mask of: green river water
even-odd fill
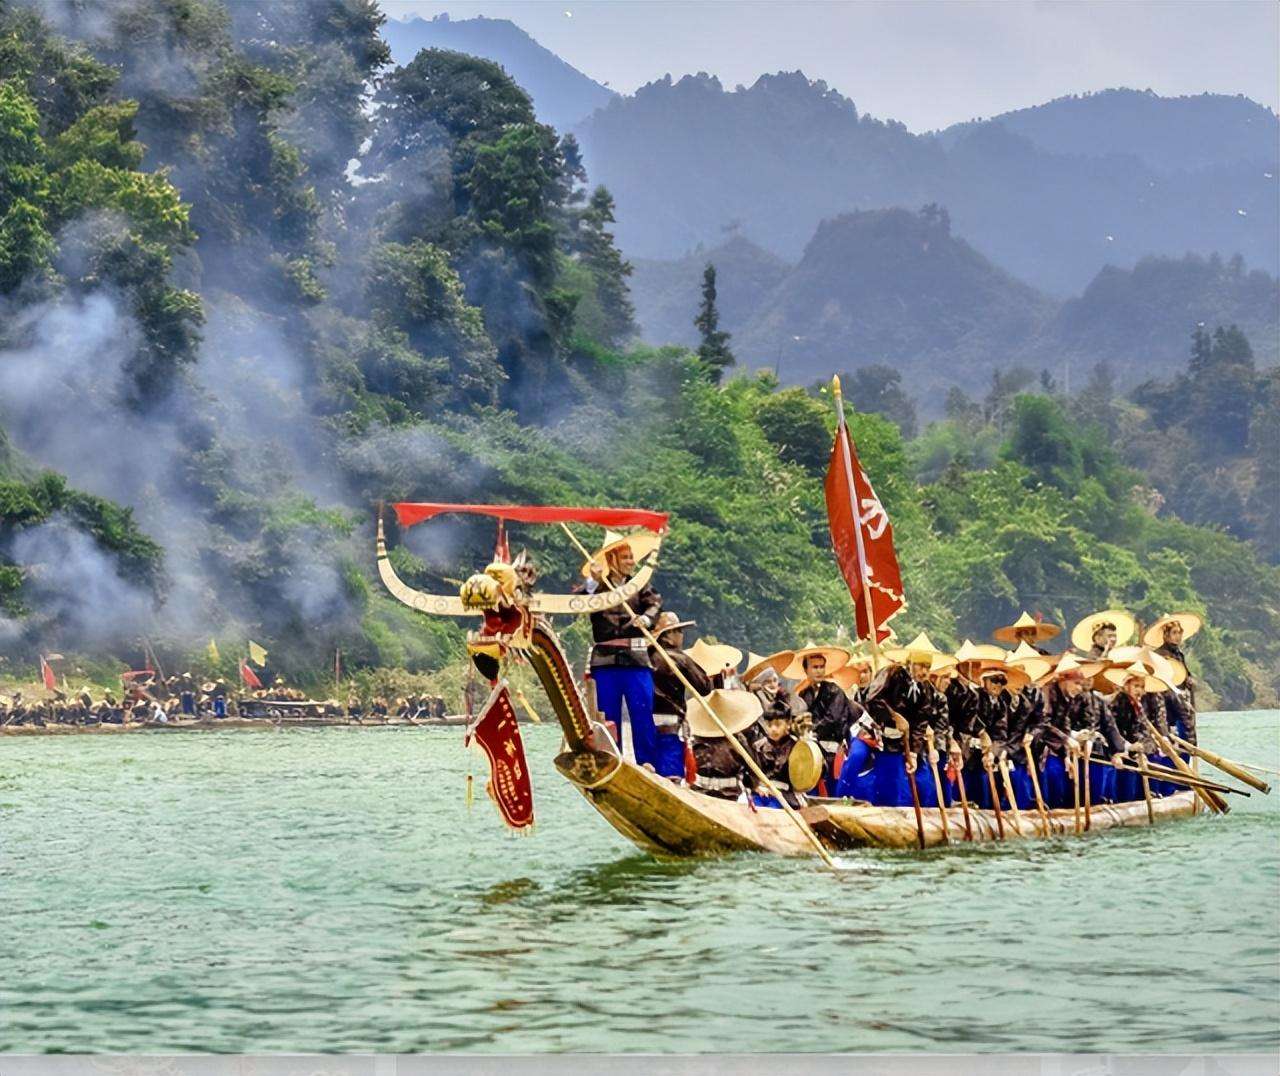
[[[1086,837],[920,853],[873,852],[846,857],[844,879],[830,878],[815,862],[754,855],[671,863],[640,855],[553,771],[557,730],[526,726],[539,821],[532,837],[508,835],[482,793],[469,812],[462,796],[467,763],[459,729],[341,729],[0,739],[0,1051],[481,1051],[1266,1051],[1280,1045],[1280,794],[1233,799],[1233,813]],[[1203,716],[1202,741],[1225,754],[1280,768],[1280,712]]]

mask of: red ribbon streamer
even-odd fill
[[[564,507],[400,502],[393,505],[399,524],[407,528],[442,514],[458,513],[490,516],[505,520],[527,523],[579,522],[609,527],[643,527],[659,535],[666,530],[669,514],[639,509],[609,508],[584,508]]]

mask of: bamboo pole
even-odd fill
[[[982,764],[986,773],[988,786],[997,823],[997,828],[1000,839],[1005,841],[1006,837],[1003,820],[1003,814],[1000,804],[1000,798],[994,774],[994,763],[991,738],[985,730],[981,734],[980,739],[982,754]]]
[[[804,819],[790,805],[770,779],[765,775],[749,752],[728,729],[720,718],[708,704],[705,697],[692,686],[683,672],[649,629],[637,619],[633,621],[648,643],[661,655],[683,686],[698,702],[705,713],[722,732],[734,750],[813,846],[828,867],[839,877],[840,870],[825,847]],[[568,525],[562,522],[561,527],[587,561],[591,561],[591,553],[586,550]],[[605,584],[612,592],[618,589],[606,580]]]
[[[1068,756],[1071,767],[1071,778],[1073,790],[1073,809],[1074,831],[1075,835],[1079,835],[1082,831],[1081,807],[1080,768],[1079,747],[1073,740],[1068,749]]]
[[[1084,831],[1089,832],[1091,828],[1091,785],[1089,765],[1095,741],[1091,738],[1084,743],[1084,759],[1085,763],[1083,776],[1084,776],[1083,792],[1084,798]]]
[[[1147,773],[1169,783],[1178,784],[1189,789],[1200,787],[1219,793],[1229,793],[1250,796],[1250,793],[1208,779],[1186,774],[1147,762]],[[1090,759],[1092,764],[1108,766],[1122,772],[1141,773],[1141,769],[1115,763],[1110,759]]]
[[[910,726],[906,718],[896,711],[889,708],[890,715],[902,738],[905,775],[909,786],[917,829],[918,845],[921,850],[925,848],[926,842],[922,811],[917,784],[915,779],[916,763],[910,750]]]
[[[1149,825],[1153,827],[1155,823],[1148,767],[1145,754],[1139,754],[1138,759],[1138,769],[1141,775],[1142,788],[1146,807]]]

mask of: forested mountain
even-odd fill
[[[642,337],[652,343],[675,343],[693,347],[699,340],[694,325],[701,279],[707,263],[717,267],[718,305],[723,324],[731,331],[739,333],[787,276],[791,268],[786,262],[736,233],[712,248],[698,247],[684,258],[672,261],[634,259],[630,288]],[[762,354],[756,354],[754,365],[763,365]]]
[[[590,78],[541,45],[510,20],[480,17],[458,20],[440,14],[429,21],[414,16],[404,20],[387,19],[381,32],[390,47],[392,60],[399,64],[407,63],[423,48],[448,49],[487,59],[499,64],[532,98],[537,116],[543,122],[565,131],[617,96],[613,91]]]
[[[632,286],[642,337],[649,342],[696,342],[693,319],[698,300],[697,279],[706,263],[715,264],[722,291],[721,320],[745,366],[780,368],[783,381],[803,384],[836,371],[887,362],[901,371],[926,414],[938,414],[946,387],[985,384],[993,371],[1016,363],[1053,370],[1069,382],[1073,366],[1078,377],[1099,361],[1111,363],[1119,386],[1127,390],[1146,378],[1171,376],[1185,364],[1187,334],[1197,323],[1238,325],[1256,345],[1257,361],[1266,364],[1280,360],[1280,283],[1266,272],[1248,269],[1238,256],[1224,262],[1220,257],[1144,258],[1131,270],[1106,266],[1080,295],[1062,304],[1007,276],[950,230],[947,212],[933,205],[917,213],[892,210],[848,214],[823,223],[797,266],[790,268],[741,236],[673,262],[638,261]]]
[[[979,124],[938,137],[913,135],[901,125],[860,115],[852,102],[824,84],[793,73],[764,76],[750,87],[729,91],[706,75],[656,81],[598,111],[577,128],[589,172],[613,192],[618,204],[618,239],[625,253],[635,258],[679,258],[696,246],[718,243],[722,229],[736,222],[744,236],[785,258],[797,260],[821,221],[855,210],[946,205],[958,232],[1003,270],[1057,297],[1077,293],[1107,264],[1128,267],[1148,255],[1241,254],[1249,264],[1274,274],[1280,267],[1274,236],[1280,226],[1276,184],[1280,124],[1272,113],[1232,98],[1157,99],[1159,120],[1133,153],[1112,152],[1123,131],[1140,124],[1127,93],[1089,97],[1083,129],[1099,128],[1096,150],[1088,153],[1067,123],[1076,111],[1064,106],[1035,117]],[[1159,133],[1185,120],[1191,131],[1221,125],[1222,136],[1199,141],[1181,161],[1156,151],[1168,141]],[[1247,134],[1235,138],[1245,109]],[[1044,137],[1053,147],[1040,146],[1032,135]]]
[[[982,125],[998,125],[1053,154],[1093,157],[1116,155],[1137,157],[1149,167],[1166,173],[1240,163],[1264,166],[1276,160],[1277,118],[1269,109],[1245,97],[1214,94],[1166,98],[1147,90],[1114,89],[1095,93],[1062,97],[1039,105],[1003,113],[986,120],[957,124],[939,133],[940,140],[949,148]]]
[[[431,49],[389,66],[377,6],[364,0],[103,0],[66,5],[8,5],[0,15],[0,427],[0,656],[15,675],[33,676],[37,655],[55,650],[83,666],[118,671],[147,637],[167,664],[230,677],[249,637],[269,648],[273,670],[312,685],[324,681],[339,646],[350,673],[390,667],[444,678],[462,666],[459,626],[415,616],[386,597],[372,569],[374,505],[399,499],[636,505],[672,512],[660,583],[665,602],[708,633],[760,651],[847,631],[850,601],[830,556],[821,483],[835,418],[821,394],[734,372],[705,272],[700,349],[634,347],[629,266],[614,241],[613,196],[583,169],[575,141],[538,120],[528,95],[492,61]],[[1276,475],[1260,463],[1276,428],[1274,387],[1229,327],[1199,343],[1185,379],[1151,384],[1130,401],[1115,393],[1103,367],[1076,393],[1012,368],[946,400],[947,419],[904,441],[903,394],[881,370],[858,387],[860,398],[894,416],[851,415],[862,460],[894,520],[910,606],[896,628],[954,644],[1032,608],[1068,622],[1099,607],[1125,605],[1147,620],[1173,607],[1205,610],[1210,625],[1195,641],[1193,662],[1217,698],[1233,706],[1275,701],[1280,681],[1280,571],[1259,556],[1280,557],[1259,538]],[[840,257],[842,233],[899,265],[857,278],[881,303],[912,302],[915,316],[960,347],[991,332],[984,319],[1013,334],[1042,300],[954,237],[936,206],[923,213],[864,213],[833,221],[813,256]],[[397,568],[417,585],[442,594],[492,554],[493,531],[477,520],[391,532]],[[1205,482],[1228,472],[1241,498],[1240,525],[1221,531],[1224,510],[1176,480],[1187,453],[1207,452]],[[577,579],[579,556],[551,529],[520,528],[551,586]],[[932,257],[967,280],[964,304],[935,293]],[[1188,445],[1159,466],[1129,451],[1134,430],[1155,444]],[[813,286],[871,316],[867,299],[813,274]],[[1230,404],[1249,441],[1222,440],[1213,419]],[[865,139],[897,144],[901,129],[866,121]],[[814,93],[799,83],[766,87],[783,100]],[[887,321],[871,321],[877,347],[894,341]],[[831,124],[847,124],[847,104],[828,98]],[[569,644],[580,657],[584,627],[565,626]],[[755,253],[762,277],[779,268]]]

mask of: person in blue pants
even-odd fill
[[[653,629],[661,610],[661,596],[649,585],[644,585],[632,598],[591,614],[593,641],[590,662],[590,675],[595,687],[596,705],[616,730],[620,744],[624,743],[623,712],[625,706],[636,762],[656,770],[662,761],[654,719],[654,686],[652,662],[642,628]],[[633,537],[607,533],[605,543],[583,567],[586,593],[615,589],[629,582],[636,569],[636,546],[656,548],[656,537],[643,532]]]
[[[678,779],[686,775],[685,744],[682,733],[689,702],[684,684],[669,662],[652,646],[649,653],[651,663],[654,692],[655,756],[653,764],[657,772],[663,776]],[[659,644],[692,688],[704,697],[711,693],[712,683],[706,672],[684,650],[684,628],[694,625],[694,621],[682,621],[673,611],[663,611],[656,620],[654,634]]]

